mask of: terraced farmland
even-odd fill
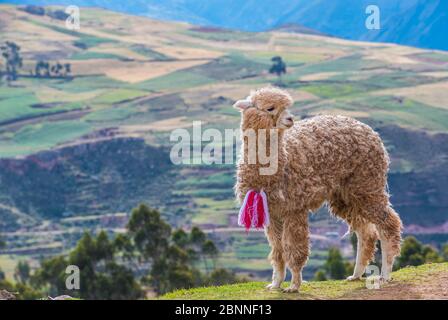
[[[308,117],[318,113],[344,114],[367,122],[381,133],[392,156],[391,190],[394,203],[406,224],[435,229],[434,234],[443,234],[448,204],[445,193],[448,176],[448,53],[387,44],[355,42],[320,36],[278,32],[254,33],[199,27],[183,23],[164,22],[91,8],[82,8],[81,30],[77,31],[66,30],[64,21],[27,13],[16,6],[0,5],[0,42],[13,41],[20,46],[24,62],[17,81],[0,83],[0,201],[1,227],[13,246],[21,242],[9,234],[26,225],[32,229],[41,226],[44,221],[65,233],[69,241],[59,235],[56,240],[64,249],[82,228],[69,230],[61,219],[126,212],[143,200],[160,208],[171,223],[181,226],[199,225],[215,236],[224,252],[221,263],[244,273],[257,272],[264,275],[269,268],[266,260],[267,246],[262,234],[247,235],[235,228],[237,207],[233,199],[234,166],[230,165],[194,165],[174,166],[168,162],[170,132],[178,127],[190,128],[193,121],[201,120],[204,128],[239,128],[239,114],[230,105],[256,87],[278,83],[279,79],[268,73],[272,56],[282,56],[288,68],[281,81],[297,101],[292,110],[297,117]],[[336,243],[349,248],[349,240],[335,240],[325,235],[332,232],[345,233],[344,225],[319,212],[312,220],[314,251]],[[34,66],[40,60],[71,65],[70,77],[35,77]],[[308,276],[324,259],[320,254],[312,257]],[[110,226],[111,232],[118,232],[123,225]],[[91,223],[87,228],[96,229],[105,225]],[[0,59],[0,69],[4,70],[4,62]]]

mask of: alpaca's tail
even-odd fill
[[[381,220],[377,221],[376,225],[378,230],[382,236],[386,239],[389,244],[389,253],[394,256],[400,255],[401,243],[401,236],[403,228],[402,222],[397,212],[390,206],[388,206],[383,213],[384,214]]]

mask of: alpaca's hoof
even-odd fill
[[[392,279],[390,276],[380,276],[379,278],[380,284],[384,284],[393,280]]]
[[[299,288],[296,286],[291,286],[282,290],[285,293],[297,293],[299,292]]]
[[[349,281],[356,281],[361,280],[361,277],[359,276],[352,276],[354,275],[347,277],[346,280]]]
[[[268,284],[265,288],[268,290],[272,290],[272,291],[276,290],[280,290],[280,285],[279,285],[272,283],[270,284]]]

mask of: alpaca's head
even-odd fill
[[[242,130],[251,129],[271,129],[275,128],[280,130],[284,130],[292,127],[294,123],[292,114],[289,112],[288,108],[293,104],[293,100],[288,92],[275,87],[265,87],[252,92],[246,99],[237,101],[233,106],[242,112]]]

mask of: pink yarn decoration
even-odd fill
[[[252,227],[253,228],[260,229],[264,227],[269,225],[269,213],[267,201],[267,197],[264,191],[262,189],[259,193],[253,190],[249,190],[246,195],[241,208],[239,212],[238,221],[238,225],[244,226],[247,231]]]

